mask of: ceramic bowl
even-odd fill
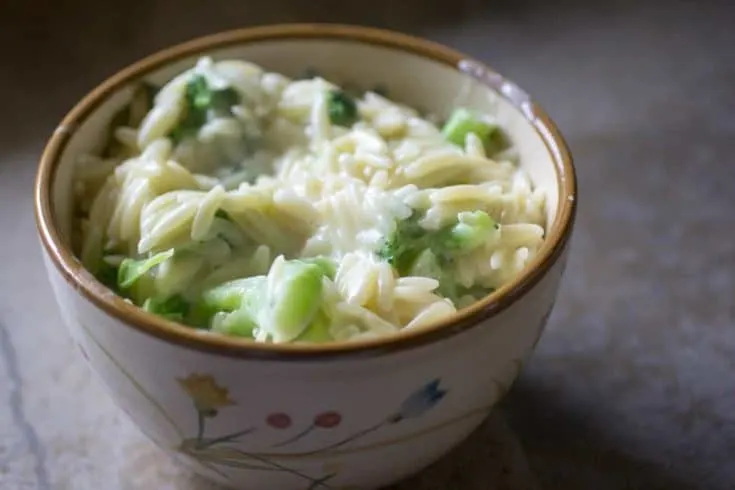
[[[400,480],[436,461],[477,427],[512,384],[536,345],[552,309],[563,270],[575,214],[575,177],[568,149],[554,124],[526,93],[483,64],[441,45],[396,33],[358,27],[330,25],[287,25],[243,29],[202,38],[161,51],[121,71],[93,90],[63,120],[50,139],[42,157],[36,183],[35,211],[48,275],[65,321],[80,351],[110,391],[115,400],[150,439],[202,475],[236,489],[372,489]],[[548,236],[538,256],[521,276],[482,301],[459,312],[451,321],[381,339],[321,346],[266,345],[198,332],[146,313],[116,296],[86,271],[69,249],[72,212],[72,171],[77,155],[98,148],[110,117],[130,99],[132,86],[143,79],[159,84],[193,64],[199,56],[246,58],[271,70],[295,76],[306,68],[315,68],[335,81],[386,84],[393,98],[443,115],[448,113],[459,97],[471,107],[496,114],[520,152],[521,160],[536,185],[545,187],[548,195]]]

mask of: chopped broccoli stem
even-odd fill
[[[467,109],[459,108],[454,110],[449,119],[443,127],[442,133],[447,141],[459,146],[464,146],[466,138],[469,133],[474,133],[485,145],[489,142],[492,135],[498,129],[497,125],[489,123],[480,119],[477,115]]]
[[[214,331],[227,334],[252,337],[253,330],[257,327],[256,319],[263,305],[266,288],[266,276],[255,276],[228,282],[204,292],[201,301],[196,306],[192,314],[194,321],[199,325],[210,325]]]
[[[337,90],[333,90],[328,93],[327,106],[328,115],[332,124],[348,127],[352,126],[359,119],[357,105],[353,98],[343,91]]]
[[[256,276],[234,280],[205,291],[189,316],[195,325],[206,325],[218,332],[242,336],[253,336],[255,329],[264,329],[277,343],[297,339],[306,329],[311,329],[310,338],[322,337],[328,333],[329,320],[318,316],[322,303],[322,277],[334,274],[335,264],[325,256],[310,259],[285,260],[280,257],[266,276]]]
[[[211,327],[213,331],[229,335],[252,338],[257,325],[251,311],[244,307],[230,313],[221,313],[216,316]]]
[[[256,291],[265,287],[265,276],[256,276],[242,279],[237,279],[217,286],[204,292],[202,296],[202,304],[208,309],[214,313],[220,311],[231,312],[241,307],[245,299],[256,292]]]
[[[266,295],[267,301],[267,312],[262,317],[267,325],[260,325],[268,328],[269,333],[275,342],[286,342],[296,339],[306,328],[314,318],[322,303],[322,279],[324,275],[321,267],[298,260],[283,261],[281,266],[272,266],[268,276],[269,287]]]

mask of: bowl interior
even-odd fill
[[[235,58],[251,61],[269,70],[296,77],[307,69],[315,69],[326,78],[340,84],[347,83],[366,88],[380,84],[387,87],[391,98],[442,117],[447,116],[456,106],[465,106],[492,114],[497,118],[520,154],[520,160],[535,185],[543,188],[547,194],[547,231],[553,226],[558,213],[561,177],[554,157],[535,127],[523,111],[488,85],[448,64],[413,53],[400,47],[372,44],[366,41],[331,38],[308,38],[266,39],[230,43],[193,54],[187,53],[174,59],[163,59],[157,63],[149,63],[145,70],[120,78],[100,94],[85,117],[73,128],[60,127],[57,131],[72,131],[55,172],[51,200],[55,222],[63,241],[69,245],[73,208],[73,170],[79,154],[98,151],[106,135],[108,123],[117,110],[129,101],[133,85],[142,80],[162,84],[180,72],[192,66],[200,56],[207,55],[217,59]]]

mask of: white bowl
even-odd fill
[[[434,462],[474,430],[513,383],[537,343],[552,309],[564,265],[575,214],[576,183],[570,153],[554,124],[522,90],[482,64],[445,47],[400,34],[364,28],[329,25],[286,25],[239,30],[199,39],[163,51],[132,65],[97,87],[70,112],[51,137],[41,160],[36,185],[36,215],[48,274],[64,317],[78,346],[120,406],[154,442],[203,475],[237,489],[367,489],[383,486],[404,478]],[[521,276],[480,302],[459,312],[451,321],[381,339],[319,346],[256,344],[248,340],[205,334],[148,314],[126,302],[95,280],[72,254],[69,244],[72,213],[72,170],[77,155],[98,148],[109,120],[130,98],[133,85],[142,79],[161,83],[192,64],[202,54],[220,58],[234,57],[250,60],[271,70],[294,76],[308,67],[316,67],[327,77],[341,82],[384,83],[395,99],[446,115],[460,95],[464,104],[496,115],[520,152],[522,165],[548,195],[548,228],[544,246]]]

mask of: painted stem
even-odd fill
[[[376,425],[358,432],[336,443],[327,446],[320,449],[309,452],[303,454],[308,455],[329,451],[337,448],[347,444],[354,441],[379,429],[385,425],[388,421],[382,421]]]
[[[197,446],[201,446],[205,428],[205,417],[201,410],[197,410],[198,418],[197,441]]]
[[[334,488],[323,482],[319,482],[319,479],[316,479],[306,474],[275,462],[267,458],[254,454],[239,450],[235,450],[245,456],[261,462],[262,463],[267,464],[282,471],[298,476],[307,480],[313,483],[317,481],[319,485],[329,489]]]
[[[333,478],[337,474],[333,473],[313,481],[310,485],[307,490],[312,490],[316,489],[321,486],[325,486],[328,488],[326,484],[326,482]]]
[[[215,473],[227,481],[231,481],[230,477],[226,474],[217,468],[212,463],[193,457],[196,461],[204,467],[211,471]]]
[[[211,439],[201,439],[199,447],[203,449],[207,448],[219,443],[226,442],[231,442],[240,437],[248,434],[254,431],[254,428],[250,428],[231,434]]]
[[[304,437],[312,431],[316,426],[312,424],[312,425],[308,427],[304,430],[292,437],[286,440],[276,444],[271,447],[281,447],[294,442]]]

